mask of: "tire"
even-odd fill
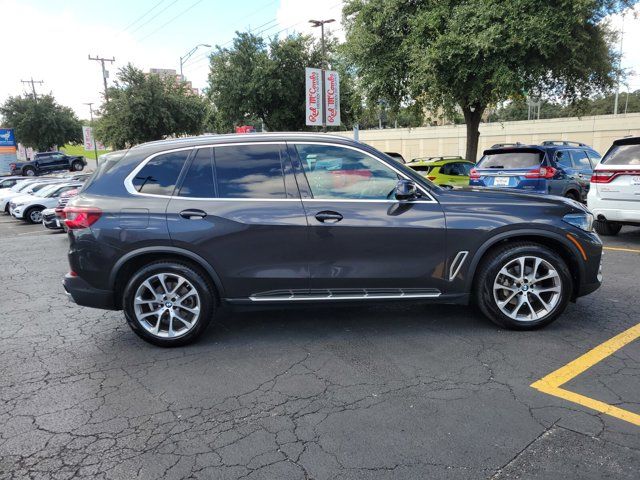
[[[580,194],[575,191],[571,190],[567,192],[566,192],[564,196],[567,198],[580,202]]]
[[[573,287],[573,280],[566,264],[557,253],[539,244],[526,242],[510,243],[488,253],[479,266],[474,289],[474,299],[482,313],[493,322],[502,327],[517,330],[532,330],[551,324],[564,310],[572,295]],[[525,279],[520,274],[520,258],[525,258]],[[534,277],[539,279],[549,276],[549,278],[533,282]],[[497,303],[501,300],[505,302],[502,306]]]
[[[32,167],[24,167],[22,170],[22,174],[26,176],[35,176],[36,174],[36,172],[34,168]]]
[[[597,233],[603,236],[614,236],[618,234],[622,228],[622,224],[601,220],[594,220],[594,227]]]
[[[42,207],[32,207],[25,211],[23,217],[24,221],[31,224],[40,223],[42,222],[42,214],[41,212],[45,209]]]
[[[197,340],[207,327],[214,313],[216,293],[212,284],[203,274],[188,264],[174,261],[158,261],[143,267],[132,276],[123,291],[122,304],[127,322],[134,332],[145,341],[161,347],[175,347],[190,344]],[[181,280],[185,281],[175,294],[169,293]],[[176,300],[181,295],[183,299],[180,306]],[[164,284],[167,288],[163,289],[161,278],[164,278]],[[177,315],[184,320],[177,320],[174,315]],[[169,336],[172,327],[174,336]],[[135,301],[142,298],[142,303]]]
[[[72,162],[71,166],[70,171],[82,171],[84,168],[83,162],[75,160],[77,161]]]

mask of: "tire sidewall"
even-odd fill
[[[84,166],[81,161],[74,161],[71,166],[71,171],[75,171],[78,172],[83,170]]]
[[[566,264],[559,256],[545,247],[533,245],[525,245],[506,249],[500,252],[485,265],[478,285],[477,297],[480,308],[486,316],[499,325],[516,330],[528,330],[542,327],[554,321],[565,309],[572,295],[573,280]],[[496,304],[493,293],[493,284],[498,273],[509,261],[522,256],[535,256],[543,259],[551,264],[559,274],[562,288],[561,299],[553,309],[544,318],[533,321],[519,321],[511,318],[503,313]]]
[[[28,168],[23,169],[23,174],[26,176],[31,177],[36,176],[36,170],[30,167],[26,167]]]
[[[31,219],[31,214],[36,211],[42,212],[45,209],[36,207],[32,207],[25,211],[23,217],[25,221],[31,224],[33,224],[40,223],[37,221],[35,221]],[[42,221],[42,218],[40,218],[40,222]]]
[[[167,261],[153,263],[142,268],[133,275],[124,289],[122,299],[122,305],[127,322],[134,332],[144,340],[155,345],[165,347],[173,347],[186,345],[195,341],[204,331],[208,325],[213,314],[215,302],[215,295],[210,284],[206,281],[204,277],[189,266],[180,263]],[[199,294],[201,305],[200,316],[196,324],[189,332],[182,336],[174,339],[156,337],[148,332],[139,322],[136,317],[134,307],[134,297],[139,286],[148,278],[159,273],[177,274],[183,276],[193,284]]]

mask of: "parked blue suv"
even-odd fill
[[[470,185],[499,188],[513,188],[538,193],[562,196],[585,202],[593,169],[602,157],[592,148],[582,143],[566,141],[544,141],[540,145],[508,144],[498,144],[483,152],[483,156],[470,173]]]

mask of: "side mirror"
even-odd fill
[[[416,198],[418,195],[418,191],[415,183],[409,180],[402,179],[397,182],[395,189],[395,196],[397,200],[408,200]]]

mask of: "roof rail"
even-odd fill
[[[546,140],[548,141],[543,141],[541,144],[546,146],[553,145],[571,146],[575,146],[586,147],[587,145],[581,142],[570,141],[564,140]]]
[[[520,142],[517,142],[513,143],[500,143],[492,145],[491,149],[492,148],[499,148],[512,147],[523,146],[524,144]]]

